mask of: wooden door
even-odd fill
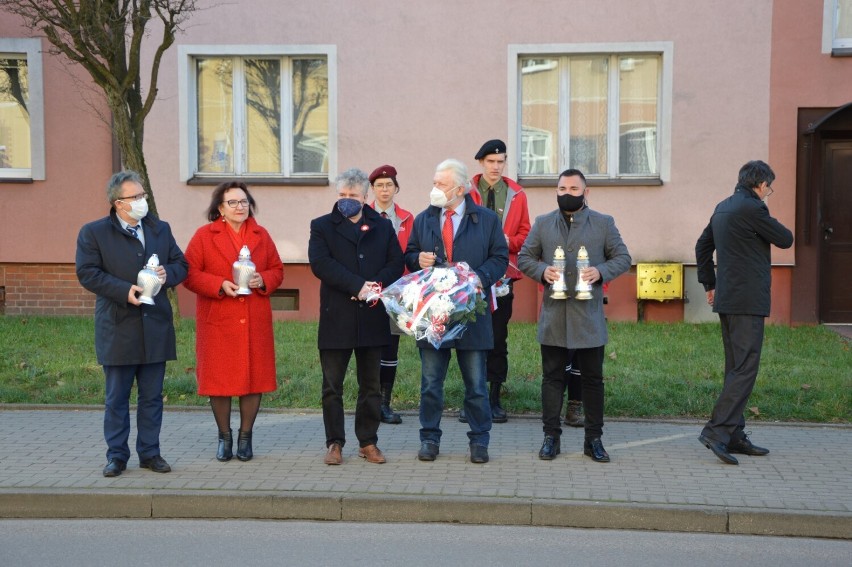
[[[824,323],[852,323],[852,141],[825,141],[823,148],[824,181],[819,204],[819,228],[818,237],[822,239],[820,250],[819,275],[819,305],[820,321]]]

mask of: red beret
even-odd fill
[[[378,178],[392,178],[396,186],[396,181],[397,171],[393,166],[389,165],[382,165],[374,170],[369,176],[369,180],[371,184]]]

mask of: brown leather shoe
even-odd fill
[[[375,444],[359,448],[358,454],[360,458],[364,458],[367,462],[375,464],[382,464],[386,462],[386,460],[384,456]]]
[[[334,442],[328,446],[327,452],[324,459],[325,464],[330,465],[341,465],[343,461],[341,444]]]

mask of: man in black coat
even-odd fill
[[[105,372],[105,406],[104,429],[108,462],[103,471],[105,477],[119,476],[125,469],[130,455],[128,440],[130,428],[129,401],[134,379],[137,385],[137,433],[136,450],[142,467],[157,472],[168,472],[172,469],[160,454],[159,438],[163,408],[162,393],[166,361],[176,359],[176,344],[172,309],[165,290],[180,284],[187,276],[188,264],[173,237],[168,224],[147,213],[147,197],[138,174],[130,170],[113,174],[107,186],[107,196],[112,208],[108,216],[82,226],[77,240],[76,273],[82,287],[97,295],[95,310],[95,345],[98,362]],[[161,266],[156,269],[162,287],[153,298],[153,306],[140,302],[138,295],[144,289],[136,284],[138,273],[155,253]]]
[[[750,161],[740,169],[738,183],[733,194],[717,205],[709,223],[698,240],[695,249],[699,282],[705,286],[708,302],[719,315],[725,355],[725,376],[723,388],[710,418],[698,439],[724,463],[736,465],[738,461],[731,453],[759,456],[768,454],[769,450],[752,444],[744,432],[745,422],[743,413],[757,378],[764,332],[764,320],[770,313],[771,261],[770,244],[785,249],[793,245],[793,233],[770,215],[764,200],[773,192],[771,185],[775,178],[773,170],[763,161]],[[713,254],[715,249],[717,267],[714,271]]]
[[[321,281],[318,344],[323,375],[322,402],[327,452],[323,461],[330,466],[342,464],[342,448],[345,443],[343,397],[344,377],[353,351],[355,352],[359,389],[355,420],[355,432],[359,442],[359,456],[372,463],[385,463],[385,458],[376,445],[381,413],[380,364],[383,348],[390,343],[389,318],[381,302],[370,304],[364,301],[372,289],[388,287],[402,275],[404,268],[403,256],[392,223],[364,203],[371,184],[366,173],[353,167],[336,178],[338,198],[331,212],[311,221],[308,253],[312,272]]]

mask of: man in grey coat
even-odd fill
[[[130,455],[128,440],[130,428],[129,401],[134,379],[137,387],[137,431],[136,450],[142,468],[162,473],[172,470],[160,454],[159,438],[163,407],[162,392],[167,360],[176,360],[176,343],[172,311],[166,290],[181,283],[187,276],[188,264],[172,235],[169,225],[148,213],[147,197],[138,174],[129,170],[112,175],[107,186],[107,196],[111,209],[108,216],[84,225],[79,232],[76,255],[76,274],[82,286],[97,296],[95,310],[95,347],[98,361],[103,367],[105,378],[105,401],[104,434],[108,448],[106,456],[108,461],[102,472],[105,477],[119,476],[125,469]],[[140,302],[139,293],[144,290],[137,284],[137,275],[153,254],[157,254],[160,265],[157,271],[162,287],[153,298],[153,306]]]
[[[743,414],[758,373],[764,332],[764,318],[770,314],[771,264],[770,245],[788,249],[793,243],[793,233],[771,216],[764,201],[773,191],[771,185],[776,176],[769,165],[761,161],[750,161],[741,168],[734,193],[717,205],[709,223],[698,240],[695,247],[698,279],[705,287],[708,302],[719,315],[725,355],[725,374],[723,388],[709,420],[698,439],[724,463],[735,465],[739,463],[732,453],[760,456],[768,454],[769,450],[752,444],[744,432],[745,422]],[[713,254],[715,250],[718,265],[714,271]]]
[[[591,210],[585,201],[589,193],[583,173],[575,168],[561,172],[556,192],[558,209],[537,218],[519,254],[518,267],[525,274],[548,288],[560,278],[560,272],[552,265],[557,246],[562,246],[566,259],[564,279],[568,289],[569,299],[553,299],[549,288],[544,295],[538,325],[537,341],[541,344],[542,364],[542,413],[544,440],[538,456],[544,460],[553,460],[561,451],[560,416],[565,388],[565,368],[570,362],[574,350],[581,371],[582,395],[585,406],[585,430],[584,453],[597,462],[609,462],[610,458],[601,441],[604,411],[603,359],[608,336],[604,314],[602,285],[630,269],[631,258],[612,217]],[[578,278],[592,286],[591,299],[581,301],[573,295]],[[578,273],[575,267],[580,246],[585,247],[589,257],[589,267]]]

